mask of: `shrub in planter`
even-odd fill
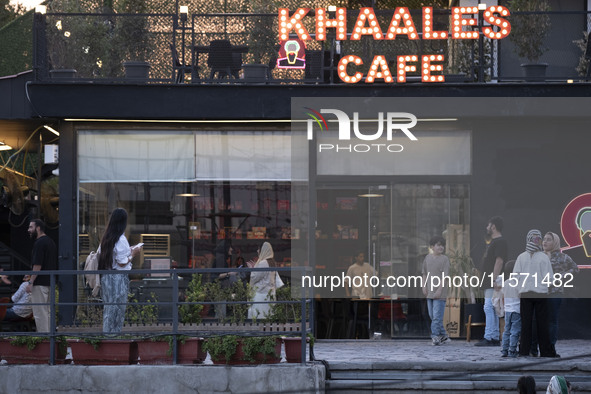
[[[209,338],[204,341],[204,349],[209,353],[214,364],[251,364],[274,363],[279,363],[281,355],[281,338],[276,336],[256,337],[240,337],[231,335]]]
[[[10,364],[47,364],[50,360],[50,340],[46,337],[24,336],[0,339],[0,357]],[[66,341],[61,337],[57,337],[55,343],[55,363],[63,363],[67,352]]]
[[[297,323],[301,322],[301,316],[302,310],[300,302],[299,304],[300,298],[295,298],[292,294],[292,290],[290,285],[286,285],[276,290],[276,301],[298,301],[298,303],[275,303],[271,304],[271,311],[267,319],[270,323],[286,323],[293,322]],[[305,314],[309,315],[309,310],[307,309]]]
[[[165,364],[172,364],[173,336],[162,336],[159,337],[141,340],[137,341],[139,361],[140,364],[154,365]],[[198,364],[203,362],[207,355],[203,349],[203,338],[192,338],[184,336],[177,336],[177,364]]]
[[[202,276],[199,274],[193,274],[190,282],[185,292],[185,302],[190,302],[196,304],[184,304],[179,306],[179,316],[182,323],[194,323],[199,324],[204,316],[204,309],[210,310],[207,304],[205,309],[204,305],[198,303],[205,301],[206,293],[204,286],[202,283]]]
[[[71,349],[73,359],[75,364],[84,365],[127,365],[137,363],[138,356],[137,345],[133,340],[129,339],[68,339],[67,342]]]

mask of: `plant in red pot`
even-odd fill
[[[149,338],[137,341],[138,349],[139,363],[149,365],[168,365],[173,363],[173,346],[175,337],[170,335]],[[176,336],[177,352],[177,364],[200,364],[206,359],[206,353],[203,349],[203,338],[190,337],[184,336]]]
[[[79,339],[71,338],[66,341],[71,348],[74,364],[83,365],[123,365],[136,364],[138,359],[137,344],[130,338],[119,338],[105,339],[89,338]]]
[[[277,336],[253,337],[241,337],[233,335],[214,337],[205,340],[203,348],[209,353],[214,364],[248,364],[279,363],[281,356],[281,338]]]
[[[0,339],[0,357],[9,364],[47,364],[50,360],[51,343],[48,337],[30,336],[20,336],[16,337],[11,337]],[[55,363],[64,363],[67,350],[66,342],[62,336],[55,339]]]

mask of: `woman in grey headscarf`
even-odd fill
[[[529,230],[526,239],[526,251],[518,255],[513,273],[517,274],[518,283],[513,283],[509,280],[509,285],[515,285],[519,287],[520,303],[520,311],[522,324],[519,356],[529,356],[531,347],[532,331],[532,319],[535,311],[540,350],[540,356],[545,357],[559,357],[549,339],[548,322],[548,278],[552,278],[553,272],[549,258],[542,250],[542,236],[540,230]]]
[[[276,289],[282,287],[283,283],[277,271],[253,271],[251,274],[250,285],[255,293],[252,301],[261,302],[275,300],[275,293]],[[260,250],[257,262],[253,268],[267,268],[276,266],[273,249],[269,242],[264,242]],[[265,318],[270,314],[271,308],[271,304],[267,303],[253,304],[249,307],[248,316],[250,319]]]
[[[553,279],[556,278],[561,278],[561,283],[565,283],[567,279],[564,275],[569,274],[573,275],[579,271],[578,266],[569,255],[561,252],[560,237],[556,234],[552,232],[547,232],[544,236],[542,244],[543,250],[549,257],[554,275]],[[549,294],[548,305],[549,311],[548,315],[549,325],[549,337],[552,345],[556,345],[558,334],[559,316],[560,308],[564,291],[564,287],[560,286],[556,287],[551,284],[549,288]],[[537,337],[534,331],[531,353],[537,355]],[[556,283],[552,279],[551,283]]]

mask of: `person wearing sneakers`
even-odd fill
[[[497,278],[500,275],[505,262],[507,261],[508,249],[507,241],[502,237],[503,223],[503,218],[496,216],[490,219],[486,229],[488,237],[490,237],[490,242],[487,247],[483,260],[483,275],[487,276],[493,273],[493,278]],[[475,346],[500,346],[499,335],[499,318],[496,313],[492,300],[494,289],[489,288],[485,290],[484,296],[485,300],[484,305],[484,311],[486,320],[484,338],[475,344]],[[495,283],[495,288],[500,289]]]
[[[439,236],[431,237],[429,244],[431,251],[424,259],[422,270],[423,278],[423,292],[427,299],[428,310],[431,321],[431,335],[433,345],[440,345],[451,341],[448,336],[443,324],[443,318],[448,290],[441,276],[448,276],[450,267],[450,262],[448,257],[444,254],[446,242],[445,239]]]
[[[502,349],[501,351],[502,357],[517,357],[518,353],[517,348],[521,332],[521,321],[520,308],[519,289],[511,278],[511,273],[513,272],[515,261],[511,259],[505,266],[503,271],[505,280],[502,291],[503,296],[505,325],[502,340]],[[501,276],[497,280],[501,281]]]

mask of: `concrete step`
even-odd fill
[[[572,364],[560,363],[546,363],[542,362],[502,364],[501,369],[498,364],[490,363],[486,365],[460,362],[446,367],[441,371],[441,363],[410,364],[392,363],[378,363],[358,365],[349,362],[337,363],[328,363],[326,388],[327,392],[352,393],[364,392],[371,393],[391,392],[402,393],[443,393],[447,392],[460,393],[476,392],[488,394],[515,393],[519,377],[523,375],[532,375],[536,381],[538,391],[544,392],[551,377],[556,374],[565,376],[576,393],[591,393],[591,375],[584,366],[581,370]]]

